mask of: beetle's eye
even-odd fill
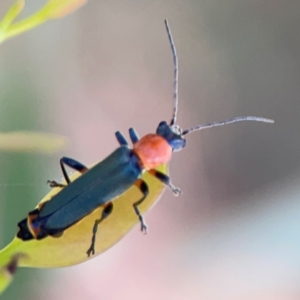
[[[179,139],[175,139],[170,142],[170,144],[172,148],[173,152],[177,152],[181,150],[186,146],[186,140],[181,138]]]

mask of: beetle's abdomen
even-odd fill
[[[28,218],[24,219],[18,223],[19,229],[19,231],[17,233],[17,237],[25,241],[29,240],[34,239],[34,237],[30,231],[28,226],[27,219]]]
[[[140,158],[142,166],[147,170],[149,170],[157,167],[168,162],[171,158],[172,153],[172,149],[168,142],[160,135],[152,134],[148,134],[134,144],[133,150],[136,155]]]
[[[39,240],[44,238],[50,234],[42,229],[42,222],[36,222],[37,219],[39,215],[39,209],[32,210],[34,211],[29,212],[28,217],[24,219],[18,223],[19,229],[17,233],[17,237],[25,241],[33,239],[35,239]]]

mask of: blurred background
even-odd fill
[[[163,20],[168,18],[179,57],[179,109],[178,124],[185,128],[202,123],[243,115],[254,115],[276,119],[275,125],[245,122],[199,132],[188,136],[188,148],[174,156],[169,169],[174,184],[181,187],[184,193],[177,199],[167,189],[158,205],[148,213],[146,219],[150,229],[146,238],[136,228],[123,240],[107,252],[84,264],[63,269],[49,270],[19,269],[14,282],[1,298],[10,300],[93,299],[115,300],[124,299],[162,299],[183,300],[256,299],[289,300],[300,299],[299,275],[300,271],[300,147],[300,49],[299,18],[300,2],[290,0],[162,1],[152,0],[98,1],[90,0],[87,5],[66,18],[49,22],[1,45],[0,66],[0,131],[23,130],[41,130],[69,137],[71,146],[63,152],[50,156],[29,153],[21,154],[2,152],[0,156],[0,246],[4,247],[14,237],[17,222],[40,200],[49,189],[45,183],[47,179],[60,179],[59,158],[64,155],[73,157],[86,164],[100,160],[118,146],[113,133],[119,129],[126,134],[129,127],[134,126],[141,136],[156,129],[158,122],[170,119],[172,111],[173,75],[172,56]],[[29,15],[41,7],[46,1],[28,0],[23,16]],[[15,0],[1,0],[0,15],[4,15]]]

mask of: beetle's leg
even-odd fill
[[[62,157],[60,160],[60,164],[62,172],[67,183],[67,186],[71,182],[68,175],[64,165],[66,165],[71,168],[83,174],[84,173],[89,169],[86,166],[75,160],[67,157]],[[50,187],[65,187],[66,185],[55,182],[57,181],[52,180],[48,180],[47,183],[49,183]]]
[[[53,188],[58,187],[65,187],[68,185],[58,183],[57,181],[53,180],[47,180],[47,184],[49,184],[49,186]]]
[[[64,165],[66,165],[71,168],[83,174],[87,171],[88,171],[88,168],[86,166],[75,160],[67,157],[63,157],[60,159],[60,163],[63,174],[67,184],[70,184],[71,181],[70,180]]]
[[[130,138],[133,144],[135,144],[139,139],[138,135],[134,128],[130,128],[129,131]]]
[[[117,131],[115,134],[116,137],[118,141],[121,146],[128,146],[128,143],[124,136],[122,135],[120,131]]]
[[[98,229],[98,225],[112,213],[113,209],[113,204],[110,202],[106,204],[103,209],[101,218],[100,219],[96,219],[95,222],[92,233],[93,233],[92,237],[91,244],[90,248],[88,249],[86,253],[87,253],[88,257],[92,254],[93,256],[95,253],[95,248],[96,234]]]
[[[135,183],[135,185],[139,188],[143,195],[143,197],[138,201],[133,204],[133,209],[134,207],[135,212],[139,218],[141,225],[141,231],[147,234],[147,226],[144,221],[143,217],[140,212],[138,208],[139,205],[145,200],[149,193],[149,189],[147,184],[144,180],[140,179],[138,179]]]
[[[175,196],[179,196],[181,193],[182,192],[180,188],[174,186],[171,182],[171,180],[169,176],[155,169],[153,169],[148,171],[151,175],[155,177],[170,188],[172,192]]]

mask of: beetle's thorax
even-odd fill
[[[156,134],[148,134],[142,138],[137,142],[133,145],[133,149],[134,153],[138,156],[141,162],[141,166],[147,170],[149,170],[157,167],[168,162],[171,158],[172,153],[172,149],[168,142],[161,136]]]

